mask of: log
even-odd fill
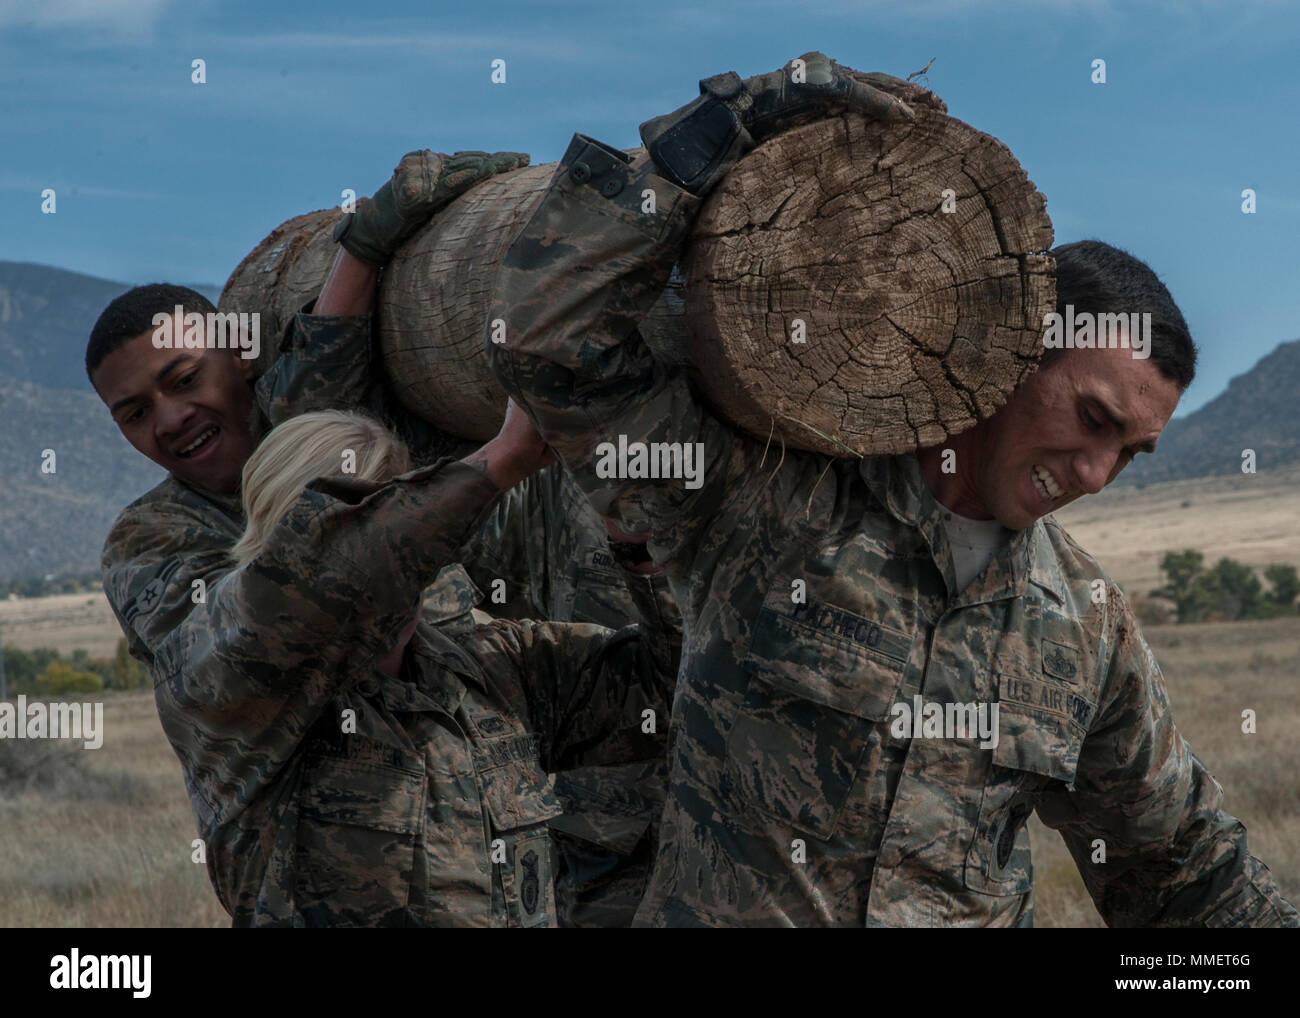
[[[837,456],[899,453],[938,443],[996,411],[1038,361],[1044,315],[1055,309],[1051,224],[1042,198],[1005,145],[952,117],[936,99],[932,105],[913,103],[916,121],[891,126],[844,113],[771,138],[744,158],[704,205],[672,284],[641,328],[660,357],[688,363],[700,393],[720,416],[758,438]],[[537,205],[555,167],[549,163],[486,180],[451,204],[403,247],[385,272],[377,305],[383,363],[399,400],[442,429],[480,441],[497,433],[505,402],[482,349],[484,320],[496,271],[512,239]],[[265,362],[295,310],[319,291],[335,249],[329,235],[340,211],[324,210],[293,218],[271,233],[235,270],[222,293],[221,310],[261,311]]]

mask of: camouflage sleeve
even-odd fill
[[[259,408],[273,425],[305,412],[324,409],[359,410],[377,418],[403,438],[416,464],[427,465],[444,456],[462,457],[478,444],[443,432],[407,409],[391,397],[373,339],[373,315],[327,316],[310,314],[314,300],[295,316],[288,340],[274,364],[259,378],[256,389]]]
[[[276,527],[261,554],[216,582],[202,613],[171,633],[158,649],[154,672],[160,717],[196,788],[205,789],[213,820],[232,803],[247,804],[273,782],[330,701],[361,674],[350,662],[371,660],[387,650],[400,630],[413,618],[419,593],[449,561],[498,491],[483,474],[463,464],[451,463],[416,471],[379,486],[341,477],[314,480]]]
[[[545,771],[554,772],[583,766],[616,764],[648,759],[661,759],[665,753],[665,739],[674,675],[666,669],[664,655],[653,650],[648,639],[635,624],[616,631],[585,623],[513,622],[495,621],[479,630],[485,637],[488,653],[505,653],[522,680],[523,713],[538,736],[540,758]]]
[[[301,413],[323,409],[363,408],[372,403],[375,376],[373,370],[372,315],[340,316],[319,316],[308,314],[313,302],[294,317],[288,341],[273,365],[258,380],[256,390],[259,406],[273,426]]]
[[[496,618],[522,619],[551,617],[545,605],[536,595],[534,577],[546,575],[545,542],[548,534],[541,519],[533,519],[529,511],[532,501],[529,496],[537,475],[525,479],[503,494],[464,549],[462,564],[474,582],[486,596],[479,608]]]
[[[500,382],[529,413],[599,512],[615,517],[629,532],[654,531],[655,559],[665,565],[690,559],[690,548],[726,499],[735,498],[753,476],[763,448],[716,419],[694,396],[684,373],[657,361],[635,327],[661,293],[680,254],[700,200],[653,173],[653,166],[577,134],[556,170],[543,199],[507,253],[495,283],[484,341]],[[652,473],[619,469],[618,453],[642,443],[666,465],[676,449],[678,476],[651,480]],[[698,455],[692,477],[683,477],[686,453]]]
[[[142,499],[125,510],[117,519],[106,540],[101,560],[104,591],[125,635],[130,653],[150,668],[158,648],[166,637],[185,621],[198,602],[233,565],[228,553],[240,530],[232,523],[222,529],[183,499]]]
[[[1118,609],[1113,653],[1099,714],[1083,746],[1073,790],[1057,789],[1039,808],[1043,822],[1060,830],[1098,910],[1109,926],[1300,926],[1295,908],[1282,897],[1267,867],[1248,852],[1245,826],[1221,809],[1223,790],[1178,732],[1171,715],[1164,678],[1121,591],[1112,586],[1111,602]],[[1097,861],[1097,838],[1104,844],[1104,862]]]

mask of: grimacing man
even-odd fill
[[[635,158],[577,134],[499,272],[488,318],[506,321],[506,343],[484,341],[500,378],[601,510],[630,531],[653,531],[650,552],[667,573],[684,620],[683,654],[670,729],[670,779],[658,857],[637,922],[648,925],[1030,925],[1033,885],[1025,819],[1032,810],[1061,833],[1103,918],[1111,926],[1297,926],[1297,914],[1247,847],[1244,825],[1221,810],[1222,790],[1174,727],[1163,678],[1123,593],[1048,514],[1112,481],[1137,451],[1151,451],[1192,375],[1195,352],[1182,317],[1154,272],[1132,257],[1095,241],[1058,248],[1058,298],[1086,311],[1152,312],[1152,356],[1139,361],[1126,349],[1057,351],[995,415],[945,444],[956,453],[956,474],[940,471],[941,449],[855,461],[789,450],[775,469],[760,442],[722,423],[696,398],[683,374],[655,361],[635,327],[665,285],[703,198],[749,148],[778,131],[827,111],[908,118],[911,103],[938,101],[917,87],[883,75],[857,75],[815,53],[805,54],[806,84],[784,70],[742,81],[734,72],[703,80],[698,100],[640,126],[648,155]],[[707,468],[698,491],[672,481],[602,479],[594,470],[594,448],[621,435],[632,442],[703,443]],[[890,731],[891,706],[919,694],[932,703],[998,703],[1000,738],[992,749],[969,739],[899,738]],[[640,210],[645,187],[657,194],[656,212]],[[806,604],[791,597],[794,580],[806,583]],[[1090,594],[1099,579],[1108,596],[1096,605]],[[1105,863],[1091,861],[1097,839],[1105,844]]]

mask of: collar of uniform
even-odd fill
[[[936,563],[944,573],[950,591],[956,586],[951,552],[941,520],[944,509],[929,490],[915,453],[866,458],[860,462],[860,474],[870,490],[896,519],[919,530],[929,544]],[[1028,581],[1051,593],[1060,604],[1066,600],[1065,585],[1043,520],[1035,520],[1030,527],[1015,533],[1007,547],[1001,550],[990,563],[983,582],[970,584],[958,598],[958,603],[974,603],[1021,596]]]
[[[389,676],[375,668],[356,688],[363,695],[378,696],[389,710],[407,712],[436,710],[454,716],[466,694],[466,682],[470,681],[482,688],[483,681],[475,666],[462,649],[435,628],[422,621],[416,627],[400,677]]]
[[[919,527],[922,511],[922,494],[929,494],[920,472],[919,463],[911,453],[902,455],[869,457],[860,461],[859,472],[870,491],[899,521]]]
[[[913,453],[866,458],[860,462],[859,471],[869,490],[896,520],[919,531],[929,547],[934,562],[944,576],[947,588],[950,592],[956,588],[955,569],[947,537],[940,519],[942,508],[930,492],[922,474],[919,462]]]
[[[484,596],[459,562],[443,568],[434,581],[426,590],[423,598],[422,613],[424,620],[434,624],[464,615],[482,601]]]
[[[355,687],[357,692],[365,696],[379,698],[391,712],[439,711],[453,716],[465,694],[465,688],[458,675],[448,669],[438,668],[428,671],[416,665],[413,673],[409,660],[403,667],[403,677],[390,676],[373,667],[369,676]]]
[[[430,624],[422,617],[417,625],[410,649],[412,656],[418,657],[436,666],[440,670],[454,673],[459,678],[481,690],[488,689],[479,659],[463,647],[460,642],[441,626]]]
[[[1047,593],[1059,604],[1066,601],[1065,586],[1045,524],[1038,518],[1026,529],[1015,532],[1008,544],[997,553],[990,562],[982,580],[973,582],[958,597],[956,604],[974,604],[1024,596],[1027,584],[1032,583]]]
[[[1042,589],[1052,595],[1059,604],[1064,604],[1067,599],[1067,586],[1060,568],[1059,560],[1049,534],[1046,519],[1038,519],[1032,524],[1028,550],[1029,562],[1029,580]]]

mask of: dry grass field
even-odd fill
[[[1206,568],[1225,556],[1251,566],[1258,573],[1274,561],[1300,567],[1300,466],[1250,475],[1241,474],[1153,485],[1141,490],[1113,487],[1069,505],[1054,515],[1076,541],[1089,551],[1126,592],[1145,594],[1165,582],[1158,565],[1165,552],[1194,548],[1203,552]]]
[[[41,647],[52,647],[65,654],[82,647],[94,658],[111,658],[122,634],[116,619],[104,595],[97,591],[93,593],[56,595],[48,597],[0,600],[0,636],[5,646],[29,651]]]
[[[1267,863],[1283,893],[1293,903],[1300,902],[1300,705],[1300,617],[1260,621],[1148,627],[1145,632],[1164,673],[1174,717],[1183,736],[1225,790],[1223,808],[1246,824],[1252,853]],[[1103,926],[1059,834],[1041,825],[1036,816],[1029,820],[1035,867],[1035,926]],[[1257,733],[1243,735],[1241,711],[1247,707],[1256,711]]]
[[[190,861],[194,826],[177,761],[161,731],[149,693],[105,694],[104,746],[95,752],[53,742],[0,742],[0,926],[215,926],[229,922],[209,888],[204,868]],[[1224,808],[1247,824],[1252,852],[1266,861],[1290,901],[1300,897],[1300,617],[1265,621],[1153,627],[1145,631],[1162,666],[1179,728],[1225,789]],[[1196,546],[1210,564],[1222,554],[1259,566],[1278,560],[1300,565],[1299,472],[1153,486],[1142,492],[1104,493],[1059,515],[1070,531],[1128,591],[1144,592],[1160,582],[1155,565],[1163,551]],[[66,653],[82,645],[97,656],[111,653],[119,633],[100,595],[70,595],[36,601],[0,602],[0,632],[7,644],[27,648],[51,644]],[[1032,819],[1030,831],[1036,856],[1036,924],[1041,927],[1102,925],[1060,837]],[[1241,710],[1248,707],[1257,712],[1258,733],[1241,734]]]
[[[195,824],[184,789],[179,764],[163,733],[149,692],[104,694],[103,747],[94,751],[66,741],[0,741],[0,774],[9,773],[0,790],[0,926],[123,927],[224,926],[230,922],[210,889],[205,868],[190,861]]]

